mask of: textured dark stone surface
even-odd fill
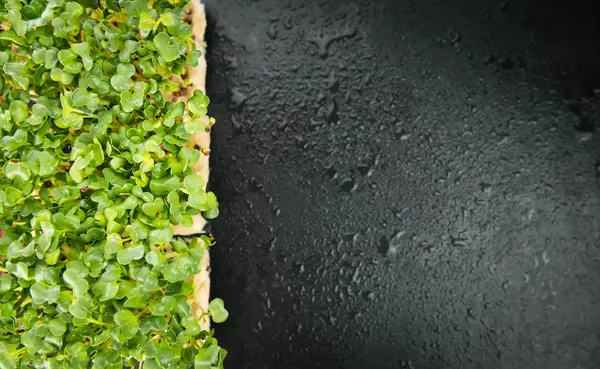
[[[211,112],[219,122],[214,135],[212,185],[221,200],[221,217],[213,224],[219,243],[213,252],[213,293],[224,298],[232,314],[228,323],[217,326],[217,336],[230,352],[227,368],[526,368],[600,368],[600,190],[598,177],[600,142],[597,132],[600,77],[599,6],[596,1],[370,0],[341,1],[327,0],[207,0],[210,20],[209,93],[213,101]]]

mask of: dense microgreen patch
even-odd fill
[[[202,331],[187,301],[193,288],[189,278],[200,272],[200,262],[213,240],[205,235],[187,241],[173,234],[172,225],[191,225],[194,214],[212,218],[218,215],[218,203],[213,193],[204,191],[204,179],[194,174],[192,167],[208,149],[188,146],[190,135],[210,129],[215,120],[205,119],[209,99],[198,89],[187,102],[168,102],[164,97],[190,84],[185,66],[197,65],[200,50],[196,50],[190,25],[184,20],[186,0],[0,0],[0,205],[0,228],[5,234],[0,240],[0,368],[120,369],[143,361],[144,368],[220,369],[226,354],[209,331]],[[214,299],[204,314],[219,323],[229,316],[221,299]]]

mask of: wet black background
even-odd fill
[[[207,0],[209,23],[209,93],[213,101],[211,112],[218,120],[212,147],[212,186],[221,200],[221,217],[212,224],[219,242],[213,253],[213,294],[224,298],[231,314],[229,322],[216,326],[217,336],[230,352],[226,368],[600,368],[600,190],[598,178],[599,138],[594,131],[599,115],[600,61],[599,6],[597,1],[379,0]]]

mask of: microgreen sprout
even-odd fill
[[[198,321],[209,316],[218,324],[229,316],[221,299],[214,299],[200,318],[192,315],[193,276],[198,274],[207,248],[215,243],[207,234],[187,241],[173,233],[173,225],[191,225],[198,214],[210,219],[218,215],[218,203],[214,194],[205,190],[205,180],[194,173],[194,165],[209,148],[189,145],[191,135],[206,131],[215,120],[205,118],[210,99],[197,89],[186,102],[169,102],[166,96],[190,85],[188,67],[196,65],[200,54],[185,15],[186,0],[0,0],[0,232],[0,360],[0,368],[92,369],[117,369],[143,362],[143,368],[221,369],[226,354],[210,331],[203,330]]]

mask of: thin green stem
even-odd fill
[[[19,349],[8,354],[8,356],[15,356],[19,355],[24,352],[25,352],[26,348],[24,347],[20,349]]]
[[[177,252],[168,252],[170,253],[166,253],[165,256],[166,259],[169,259],[173,257],[178,257],[181,255]]]
[[[111,325],[104,322],[97,320],[93,318],[87,318],[87,322],[107,327]]]

